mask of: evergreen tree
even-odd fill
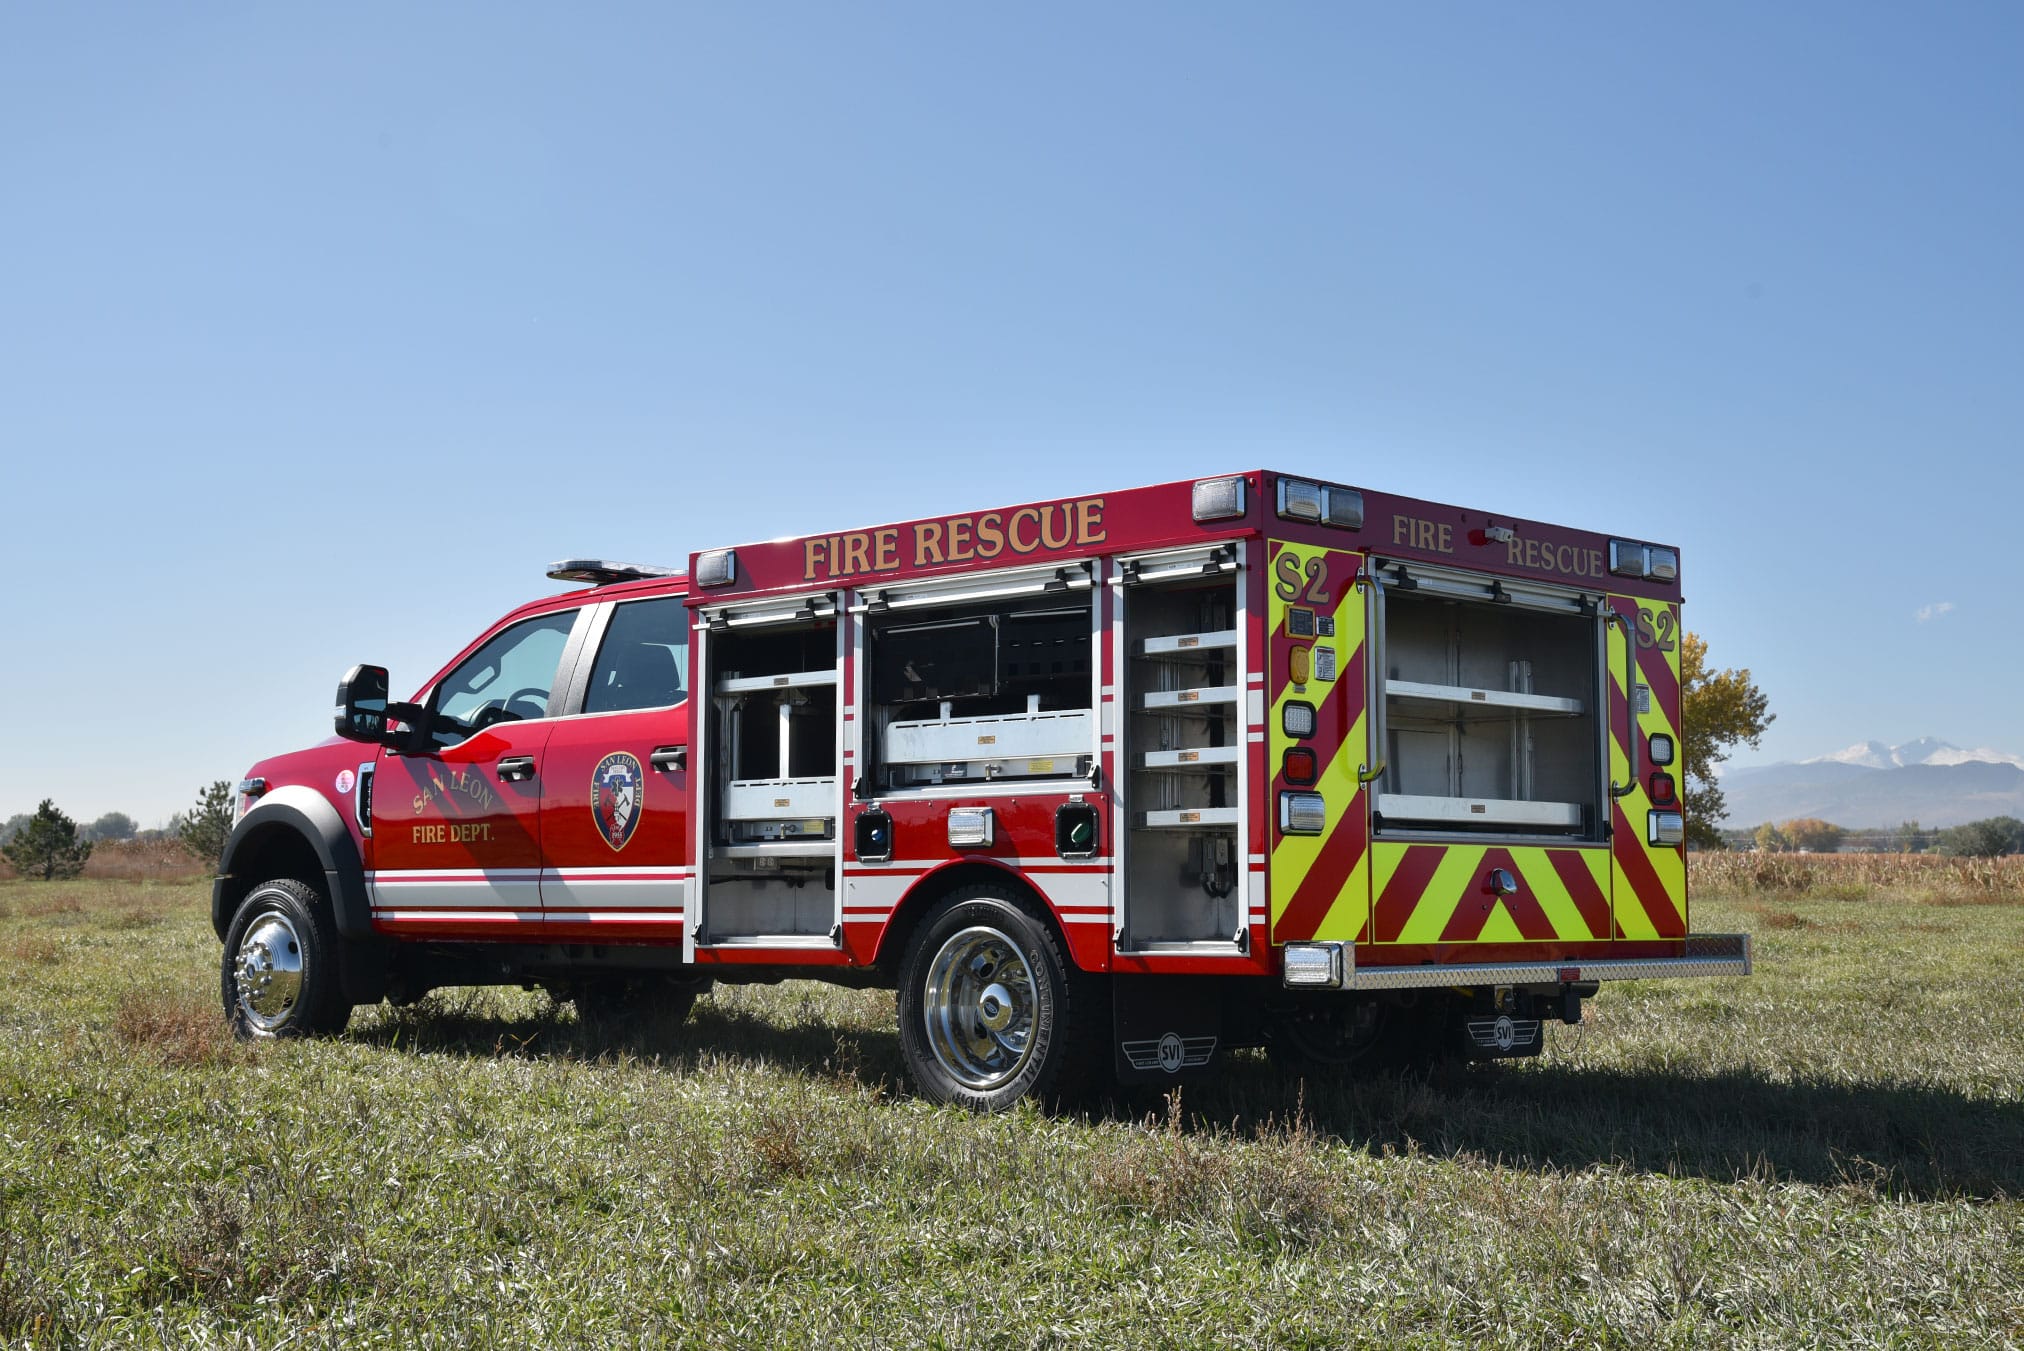
[[[91,841],[79,839],[77,825],[73,820],[54,807],[52,799],[44,799],[25,827],[0,850],[19,875],[46,881],[77,876],[94,849]]]
[[[198,799],[190,811],[171,818],[171,829],[188,851],[206,864],[214,864],[221,859],[224,845],[232,827],[234,811],[233,790],[229,781],[215,781],[200,791]]]

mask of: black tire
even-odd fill
[[[1085,1088],[1100,1057],[1108,1052],[1109,1021],[1102,1019],[1102,982],[1073,968],[1058,932],[1031,901],[1007,888],[983,885],[959,889],[937,903],[914,932],[900,969],[897,1004],[900,1042],[909,1075],[922,1097],[984,1111],[1004,1110],[1027,1098],[1048,1102]]]
[[[636,1028],[675,1029],[687,1020],[699,995],[709,988],[710,981],[677,980],[658,977],[622,977],[579,982],[570,986],[570,996],[582,1024],[606,1035]]]
[[[221,964],[221,997],[227,1018],[240,1037],[262,1039],[333,1034],[344,1030],[353,1008],[344,997],[339,961],[339,942],[328,901],[310,886],[292,879],[274,879],[255,886],[242,901],[226,933]]]

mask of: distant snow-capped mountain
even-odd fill
[[[1899,768],[1914,765],[1942,766],[1973,763],[2005,764],[2024,769],[2024,756],[2010,755],[1987,748],[1965,750],[1933,737],[1922,737],[1894,747],[1875,740],[1867,741],[1830,754],[1802,760],[1801,764],[1842,764],[1878,769]]]
[[[1887,827],[1912,818],[1931,826],[1946,826],[1997,815],[2024,815],[2024,758],[1988,749],[1966,750],[1926,736],[1894,747],[1873,739],[1831,754],[1800,761],[1732,769],[1720,779],[1728,801],[1727,825],[1743,825],[1801,817],[1819,817],[1852,829]]]

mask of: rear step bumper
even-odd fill
[[[1354,942],[1295,943],[1285,946],[1283,982],[1288,988],[1366,991],[1435,987],[1558,986],[1580,982],[1749,975],[1752,971],[1751,937],[1748,933],[1687,935],[1683,955],[1677,957],[1581,959],[1519,963],[1392,965],[1359,965]]]

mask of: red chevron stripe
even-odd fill
[[[1614,856],[1659,937],[1679,937],[1685,934],[1684,919],[1674,907],[1663,884],[1645,853],[1642,834],[1633,832],[1629,821],[1619,802],[1613,806],[1615,841]]]
[[[1360,646],[1345,669],[1341,670],[1333,686],[1317,705],[1315,747],[1317,751],[1318,782],[1325,782],[1336,757],[1347,749],[1355,720],[1348,706],[1353,698],[1360,701],[1364,675],[1364,648]],[[1275,766],[1275,777],[1280,773]]]
[[[1651,688],[1654,708],[1664,714],[1669,721],[1676,719],[1680,708],[1680,693],[1678,679],[1667,662],[1665,653],[1655,648],[1649,649],[1639,648],[1639,671],[1644,683]]]
[[[1373,907],[1372,926],[1376,943],[1397,942],[1445,854],[1445,847],[1436,845],[1416,845],[1408,847],[1398,866]]]
[[[1611,597],[1611,606],[1629,622],[1631,631],[1627,639],[1636,655],[1636,669],[1639,680],[1651,689],[1654,706],[1670,720],[1678,716],[1680,693],[1677,677],[1667,663],[1665,653],[1654,647],[1648,649],[1637,642],[1637,629],[1640,607],[1634,599]]]
[[[1587,927],[1590,938],[1604,939],[1614,937],[1613,914],[1608,897],[1596,881],[1578,852],[1565,850],[1548,850],[1547,856]]]
[[[1303,941],[1312,938],[1337,900],[1367,848],[1367,830],[1361,792],[1341,817],[1273,928],[1273,942]]]
[[[1495,909],[1500,902],[1516,924],[1522,937],[1529,941],[1541,941],[1557,937],[1550,921],[1509,851],[1501,848],[1486,850],[1480,865],[1479,879],[1486,879],[1493,868],[1505,867],[1519,883],[1519,890],[1500,899],[1489,892],[1486,882],[1479,882],[1479,895],[1463,894],[1440,937],[1441,942],[1468,942],[1478,939]]]

